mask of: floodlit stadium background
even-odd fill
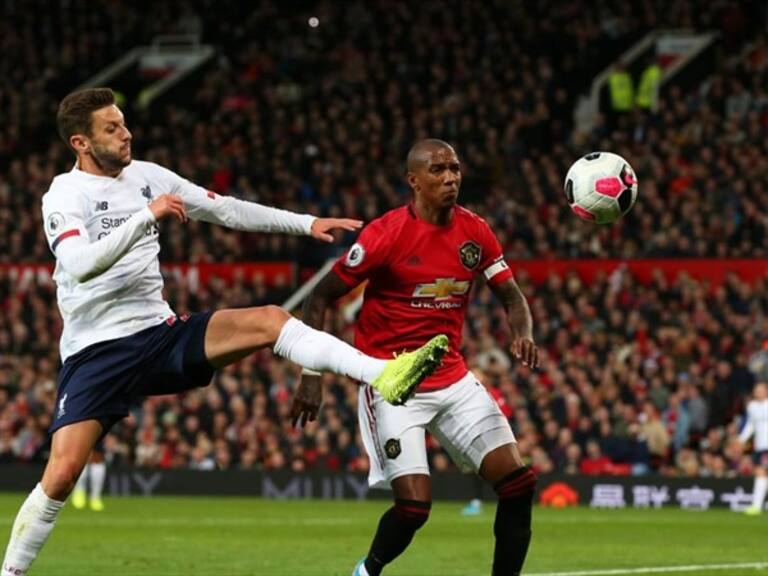
[[[509,418],[526,459],[543,478],[538,495],[549,505],[574,502],[601,507],[742,508],[748,504],[753,462],[734,442],[753,383],[768,380],[768,24],[765,1],[615,1],[238,2],[201,0],[185,2],[7,2],[0,4],[0,251],[0,489],[24,491],[48,453],[46,430],[53,416],[60,322],[40,214],[40,199],[55,174],[70,169],[73,158],[55,133],[55,110],[60,97],[85,83],[117,89],[133,139],[134,157],[158,162],[217,192],[312,214],[372,219],[409,199],[403,176],[405,152],[419,137],[439,137],[455,145],[465,170],[461,202],[491,222],[530,304],[544,363],[535,374],[510,359],[503,313],[483,286],[476,287],[466,322],[465,354]],[[352,486],[368,468],[356,425],[356,385],[329,375],[321,421],[295,431],[287,418],[298,370],[266,351],[218,373],[210,387],[182,396],[149,399],[106,437],[109,494],[139,494],[155,473],[162,475],[154,493],[235,493],[287,497],[357,496]],[[346,235],[331,247],[292,237],[244,234],[198,223],[167,222],[161,232],[167,296],[176,312],[285,302],[354,239]],[[611,150],[629,159],[641,182],[638,203],[626,218],[610,228],[591,225],[572,215],[562,193],[562,180],[571,162],[592,150]],[[465,499],[478,493],[474,483],[451,475],[455,467],[434,440],[428,450],[433,471],[446,473],[442,498]],[[350,338],[355,303],[346,302],[328,326]],[[643,75],[655,63],[662,69],[658,97],[644,98]],[[633,80],[630,105],[610,81],[624,69]]]

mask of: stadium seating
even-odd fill
[[[386,2],[323,5],[317,29],[269,4],[257,11],[224,1],[202,38],[221,47],[219,61],[150,115],[125,104],[137,157],[157,161],[218,192],[323,215],[354,215],[368,220],[409,198],[403,176],[405,152],[415,139],[436,134],[454,143],[464,164],[463,202],[492,221],[512,258],[519,259],[557,257],[765,257],[766,226],[759,207],[766,205],[766,129],[768,121],[765,33],[759,34],[760,3],[740,3],[741,17],[722,17],[720,4],[694,1],[674,4],[657,0],[643,3],[608,2],[615,17],[601,29],[592,24],[595,15],[589,2],[483,3],[470,9],[460,1],[449,11],[439,2],[410,3],[393,12]],[[0,237],[0,260],[36,262],[47,257],[38,211],[40,198],[53,174],[69,169],[73,160],[62,143],[55,141],[52,120],[56,99],[83,79],[68,76],[67,62],[88,49],[71,40],[50,64],[54,80],[42,86],[12,82],[19,70],[0,75],[12,123],[3,123],[0,154],[0,219],[17,222],[12,234]],[[625,129],[612,132],[601,122],[591,134],[572,133],[572,108],[595,74],[651,27],[719,28],[726,39],[721,67],[697,89],[686,94],[674,89],[664,92],[657,115],[638,114]],[[592,149],[611,149],[628,158],[638,172],[642,199],[622,226],[596,232],[594,227],[571,218],[561,196],[562,178],[571,162]],[[163,258],[179,261],[293,260],[314,269],[334,251],[288,238],[264,238],[197,224],[185,227],[169,222],[164,231]],[[133,9],[118,1],[113,12],[96,12],[92,19],[73,18],[76,27],[128,21],[121,33],[94,35],[100,57],[81,68],[93,72],[129,42],[144,42],[153,30],[173,31],[172,9],[161,11],[148,30],[125,15]],[[20,31],[6,35],[4,42],[29,42],[30,70],[51,48],[27,41],[38,22],[10,15],[2,24]],[[756,41],[752,53],[732,63],[725,58],[742,48],[734,38]],[[435,62],[418,51],[435,44],[443,47]]]
[[[219,61],[199,75],[186,93],[145,114],[126,106],[137,158],[157,161],[216,191],[310,213],[373,218],[409,197],[402,175],[404,155],[413,140],[430,134],[454,142],[464,163],[463,203],[486,217],[499,234],[510,262],[559,258],[766,258],[768,193],[768,50],[751,17],[759,3],[741,2],[742,18],[722,19],[718,2],[606,2],[615,15],[600,29],[589,2],[495,2],[416,3],[356,2],[320,5],[316,30],[269,2],[253,12],[233,1],[217,1],[222,18],[208,23],[192,11],[180,20],[170,3],[150,21],[138,20],[134,3],[117,1],[94,11],[80,0],[27,17],[11,3],[0,6],[0,45],[9,53],[26,54],[22,64],[6,58],[0,65],[0,226],[0,263],[51,263],[39,215],[40,199],[52,177],[73,162],[51,125],[57,99],[128,48],[179,26],[202,27],[204,40],[220,47]],[[564,272],[537,286],[524,272],[517,276],[531,303],[544,356],[542,371],[534,374],[509,361],[502,313],[484,289],[475,292],[467,319],[466,356],[513,423],[523,454],[539,472],[698,475],[725,476],[749,472],[751,464],[734,443],[735,420],[755,379],[768,379],[767,280],[748,283],[733,275],[718,289],[686,276],[643,284],[626,271],[584,282]],[[112,462],[165,467],[214,467],[366,470],[367,462],[356,426],[356,386],[330,376],[321,422],[295,431],[286,418],[297,376],[293,367],[264,351],[218,374],[212,386],[183,396],[151,398],[105,439]],[[46,430],[53,410],[60,327],[53,284],[44,280],[24,286],[6,269],[0,269],[0,461],[42,461],[46,456]],[[717,71],[693,91],[665,91],[658,114],[633,116],[628,129],[612,131],[602,122],[588,135],[573,131],[571,109],[593,75],[652,26],[721,27],[724,53]],[[561,197],[561,182],[570,161],[593,149],[611,149],[629,158],[639,173],[640,200],[629,216],[615,227],[599,229],[573,218]],[[293,261],[310,270],[338,252],[302,239],[247,235],[197,223],[168,223],[163,230],[163,260],[180,262]],[[282,296],[254,279],[207,283],[199,291],[169,277],[167,293],[177,312],[278,302]],[[430,463],[438,471],[452,465],[435,441],[429,443]],[[351,339],[352,327],[336,317],[337,332]],[[738,39],[752,42],[745,53]]]
[[[751,284],[730,273],[718,288],[683,273],[673,280],[657,273],[650,284],[639,282],[626,268],[619,268],[609,275],[598,275],[588,284],[574,273],[552,274],[543,284],[535,285],[523,269],[516,275],[536,318],[536,339],[542,348],[543,365],[536,374],[511,362],[505,351],[507,339],[503,313],[484,287],[476,289],[468,314],[464,351],[470,363],[512,422],[522,451],[539,471],[609,471],[622,474],[639,473],[730,475],[750,470],[751,463],[734,444],[738,416],[755,380],[767,378],[768,352],[763,343],[768,328],[762,320],[768,311],[768,282],[764,276]],[[292,428],[287,418],[298,375],[294,367],[265,351],[218,373],[212,386],[178,397],[150,398],[107,438],[107,449],[113,461],[161,467],[221,467],[366,470],[367,463],[356,426],[357,385],[329,375],[321,423],[310,424],[303,433]],[[44,459],[46,430],[53,409],[59,317],[52,307],[52,283],[30,283],[23,292],[7,273],[0,283],[3,311],[0,321],[0,359],[0,461]],[[179,313],[213,301],[224,307],[241,303],[249,284],[216,282],[192,295],[186,285],[169,279],[169,298]],[[452,466],[435,441],[430,442],[431,461],[437,470]],[[338,333],[351,338],[352,328],[338,313],[332,321]]]

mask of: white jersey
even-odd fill
[[[768,451],[768,399],[760,401],[753,400],[748,403],[746,414],[746,419],[745,424],[740,434],[739,438],[742,442],[746,442],[754,433],[754,451]]]
[[[163,193],[177,194],[182,197],[189,218],[211,222],[242,230],[309,234],[315,217],[295,214],[216,194],[186,180],[173,172],[153,163],[133,160],[117,177],[98,176],[75,169],[55,178],[43,198],[42,209],[47,240],[57,260],[53,277],[57,285],[57,298],[64,325],[60,346],[62,360],[94,343],[127,336],[161,323],[174,313],[162,296],[163,282],[159,265],[159,227],[147,204]]]

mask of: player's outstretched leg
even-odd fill
[[[440,365],[443,357],[448,350],[448,338],[444,335],[437,335],[420,348],[412,352],[406,352],[389,361],[382,372],[371,384],[387,402],[397,405],[404,404],[407,399],[411,397],[420,383]]]
[[[366,355],[334,336],[314,329],[292,317],[277,305],[237,310],[223,310],[215,312],[211,317],[205,334],[205,356],[214,367],[223,367],[242,358],[263,347],[271,346],[276,353],[306,368],[320,372],[331,372],[373,385],[388,402],[401,404],[411,395],[418,384],[439,365],[448,348],[448,338],[440,335],[417,350],[402,355],[392,360],[377,359]]]
[[[22,505],[15,520],[2,566],[1,576],[24,576],[44,545],[53,528],[57,517],[67,497],[73,489],[87,461],[92,448],[101,433],[101,425],[96,420],[87,420],[66,426],[56,431],[53,437],[51,454],[42,479]]]

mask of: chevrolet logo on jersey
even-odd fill
[[[418,284],[413,293],[413,297],[418,298],[433,298],[437,300],[441,300],[466,294],[469,290],[471,283],[470,281],[458,281],[454,278],[441,278],[432,283],[422,284]]]

